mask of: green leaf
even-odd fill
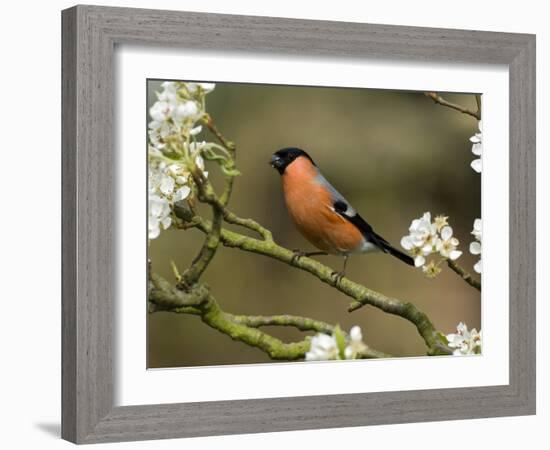
[[[346,341],[345,336],[341,329],[339,325],[336,325],[333,331],[333,336],[335,339],[339,353],[340,359],[345,359],[345,355]]]
[[[221,166],[221,168],[224,174],[228,176],[232,176],[233,177],[241,175],[241,173],[239,170],[235,169],[230,169],[223,166]]]
[[[441,332],[437,331],[439,332],[436,332],[436,339],[442,344],[446,346],[448,346],[449,343],[446,336]]]
[[[176,264],[173,260],[170,260],[171,267],[175,278],[177,282],[180,282],[181,280],[181,276]]]
[[[213,150],[211,149],[206,149],[202,151],[202,155],[206,160],[213,161],[224,161],[224,163],[227,159],[226,157],[218,154]]]

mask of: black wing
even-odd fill
[[[341,200],[336,200],[333,205],[335,212],[356,226],[362,233],[366,240],[374,244],[382,250],[387,253],[386,246],[390,244],[380,236],[375,233],[371,225],[366,222],[360,215],[345,202]]]
[[[362,233],[366,240],[377,246],[382,252],[391,254],[409,265],[414,265],[414,259],[393,247],[382,237],[376,233],[374,231],[371,225],[366,222],[358,213],[345,202],[342,200],[336,200],[333,205],[335,211],[341,216],[357,227]]]

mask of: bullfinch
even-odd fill
[[[270,164],[280,173],[285,202],[290,216],[296,227],[309,242],[321,251],[307,253],[296,251],[296,257],[329,254],[340,255],[344,257],[343,271],[332,274],[339,280],[344,276],[348,257],[353,253],[366,253],[380,251],[391,255],[410,265],[414,265],[413,258],[394,248],[383,238],[363,219],[343,196],[328,182],[312,159],[305,151],[298,148],[284,148],[273,153]]]

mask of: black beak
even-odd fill
[[[273,168],[278,169],[282,167],[283,163],[282,159],[278,156],[274,154],[274,156],[273,154],[269,163]]]

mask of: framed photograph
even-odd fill
[[[69,441],[83,443],[202,436],[530,414],[535,412],[535,41],[532,35],[88,6],[77,6],[63,11],[63,301],[62,436]]]

